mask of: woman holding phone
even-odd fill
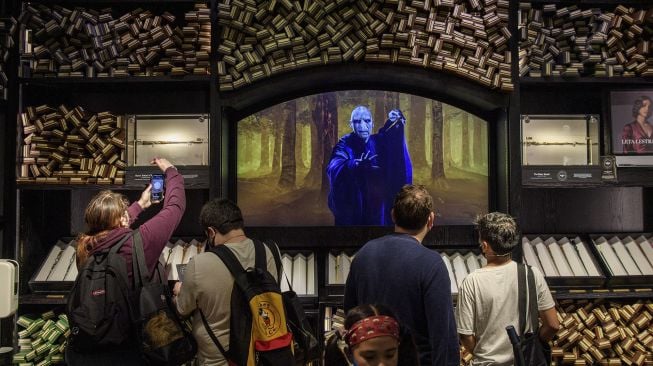
[[[95,253],[109,249],[133,231],[130,227],[142,212],[154,203],[151,196],[152,183],[142,193],[138,200],[130,205],[124,195],[107,190],[102,191],[92,198],[85,211],[85,220],[88,230],[77,237],[77,267],[82,268],[87,260]],[[152,273],[162,252],[182,218],[186,205],[183,177],[169,161],[163,158],[155,158],[150,162],[163,172],[165,177],[163,206],[157,214],[139,227],[142,238],[145,260],[149,273]],[[122,365],[141,365],[139,342],[135,339],[116,349],[85,353],[80,353],[68,347],[65,361],[70,365],[109,365],[114,366],[117,362]],[[131,236],[117,252],[125,261],[129,279],[129,286],[133,286],[132,275],[132,239]]]

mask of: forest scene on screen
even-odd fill
[[[488,123],[470,113],[435,100],[397,92],[351,90],[307,96],[276,105],[244,118],[237,123],[237,200],[248,226],[331,226],[392,225],[390,211],[394,196],[404,183],[424,184],[433,197],[437,216],[436,225],[471,224],[476,214],[488,211]]]

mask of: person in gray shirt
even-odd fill
[[[186,267],[183,284],[179,281],[175,286],[176,304],[178,312],[183,316],[192,315],[193,334],[198,344],[198,364],[204,366],[227,366],[228,362],[223,356],[211,338],[201,319],[200,310],[203,312],[212,331],[225,349],[229,350],[231,310],[231,296],[234,285],[234,279],[225,264],[214,253],[204,252],[193,257]],[[243,216],[238,206],[230,200],[217,198],[204,204],[200,214],[200,222],[206,233],[209,245],[224,245],[231,250],[244,268],[253,267],[255,263],[254,242],[245,234]],[[265,245],[267,271],[277,280],[278,276],[272,252]]]
[[[481,251],[487,259],[487,265],[469,274],[464,280],[459,290],[458,303],[456,310],[457,329],[461,342],[465,348],[473,354],[471,365],[487,365],[506,366],[514,364],[513,350],[505,329],[509,324],[519,328],[517,263],[512,260],[511,253],[518,242],[519,234],[515,220],[508,215],[497,212],[479,216],[476,221]],[[537,303],[541,325],[538,337],[544,342],[550,341],[560,327],[555,308],[554,301],[542,274],[537,268],[532,268],[536,285]],[[531,332],[536,330],[526,329]]]

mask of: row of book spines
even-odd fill
[[[447,57],[448,48],[475,48],[479,46],[491,51],[504,53],[511,35],[507,28],[508,12],[508,1],[487,1],[484,16],[477,16],[466,12],[462,3],[452,1],[439,7],[431,7],[424,2],[423,7],[412,7],[403,2],[390,1],[340,8],[330,6],[320,10],[316,7],[292,7],[273,15],[263,6],[256,7],[245,3],[219,9],[218,23],[223,26],[218,53],[222,56],[218,66],[221,90],[232,90],[278,72],[314,65],[360,60],[402,63],[448,70],[478,80],[483,76],[483,85],[512,90],[509,74],[496,80],[491,71],[484,70],[480,73],[475,69],[484,64],[488,56],[471,67],[461,67],[467,58],[457,59],[455,63],[438,60],[438,53],[443,53],[442,57]],[[397,52],[384,53],[383,49],[396,48]],[[501,69],[509,70],[509,59]]]
[[[23,49],[25,55],[36,58],[47,58],[41,62],[30,63],[34,73],[64,76],[128,76],[128,74],[150,75],[154,72],[169,73],[173,75],[198,74],[207,74],[209,67],[207,62],[210,51],[210,11],[204,3],[196,6],[197,10],[186,13],[187,25],[173,28],[165,22],[173,23],[176,18],[167,12],[160,16],[140,9],[125,14],[118,19],[113,19],[110,10],[95,11],[83,8],[67,9],[60,6],[49,7],[41,5],[26,8],[19,20],[38,29],[32,38],[31,34],[25,34]],[[112,68],[114,63],[120,63],[119,57],[129,57],[129,66]],[[31,38],[43,39],[44,43],[32,47]],[[60,24],[68,24],[66,30],[68,37],[60,37],[64,30]],[[87,32],[91,33],[76,36],[74,32]],[[46,22],[41,18],[52,19]],[[116,30],[121,34],[114,36]],[[63,71],[57,66],[62,65]],[[156,69],[147,68],[152,66]]]
[[[533,77],[548,76],[578,76],[586,74],[605,77],[620,76],[653,76],[653,64],[647,56],[651,47],[646,34],[653,34],[653,28],[645,24],[653,19],[653,8],[641,9],[619,5],[613,11],[605,11],[598,8],[580,9],[577,5],[559,8],[554,4],[546,4],[540,10],[524,5],[521,10],[520,39],[520,76],[528,75]]]

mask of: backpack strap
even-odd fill
[[[224,245],[219,245],[208,248],[208,252],[214,253],[216,255],[220,258],[232,275],[235,278],[243,272],[245,271],[241,263],[230,249]]]
[[[110,248],[109,253],[110,254],[116,254],[123,245],[128,239],[134,235],[134,231],[130,231],[132,232],[127,233],[121,240]]]
[[[269,241],[263,241],[263,243],[271,252],[273,256],[277,270],[277,276],[279,277],[280,274],[282,269],[282,264],[280,256],[279,251],[278,245],[274,241],[270,240]]]
[[[527,266],[527,278],[529,293],[529,304],[530,314],[531,328],[533,333],[537,332],[539,324],[538,320],[539,318],[539,314],[537,302],[536,286],[535,284],[534,275],[531,266]]]
[[[224,263],[234,277],[236,277],[245,270],[241,263],[229,248],[224,245],[209,247],[209,251],[217,255]],[[264,246],[258,239],[252,239],[255,251],[255,267],[263,270],[267,270],[266,257]]]
[[[522,336],[526,333],[526,329],[525,319],[526,315],[526,275],[525,271],[527,266],[524,264],[517,263],[518,281],[517,292],[518,290],[518,300],[519,322],[519,327],[518,329]]]
[[[210,327],[207,320],[200,307],[198,305],[197,308],[199,311],[202,321],[207,333],[215,344],[222,355],[225,359],[225,360],[229,360],[228,355],[227,357],[227,352],[221,344]]]
[[[267,271],[267,265],[265,247],[258,239],[252,239],[254,244],[255,252],[255,267],[263,270]]]
[[[274,241],[270,240],[268,241],[263,241],[263,244],[268,247],[268,248],[272,253],[275,263],[277,271],[277,279],[278,277],[277,283],[281,284],[283,277],[284,279],[283,272],[283,268],[282,263],[278,246]],[[285,276],[286,281],[288,286],[288,288],[292,290],[292,287],[289,281],[287,276]]]
[[[234,278],[234,281],[237,282],[245,270],[240,262],[231,250],[224,245],[212,246],[207,245],[205,251],[210,252],[218,256],[219,258],[225,265]],[[207,333],[222,355],[227,361],[229,358],[225,349],[221,344],[211,329],[207,320],[200,307],[197,306],[204,326]],[[255,252],[257,252],[257,247],[255,242]]]
[[[142,239],[139,229],[133,231],[132,256],[132,275],[134,283],[134,288],[140,288],[149,282],[148,277],[148,270],[145,261],[145,257]]]

